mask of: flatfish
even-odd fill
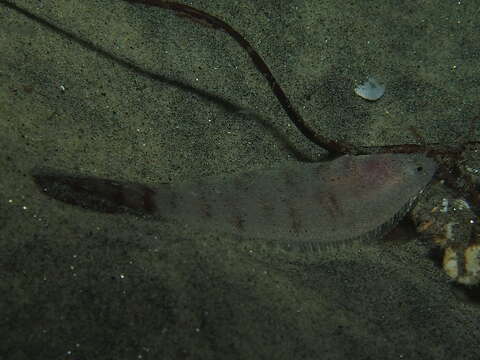
[[[436,167],[433,160],[422,154],[377,154],[355,156],[345,155],[331,161],[312,163],[292,162],[268,169],[258,169],[230,176],[214,176],[186,182],[159,185],[154,187],[99,179],[52,175],[36,175],[35,179],[46,193],[60,200],[91,209],[107,212],[118,212],[124,209],[142,215],[148,215],[161,222],[171,221],[188,230],[231,234],[242,237],[264,239],[276,242],[287,242],[297,245],[311,245],[319,247],[338,244],[357,239],[361,240],[376,239],[384,235],[410,210],[416,199],[433,177]]]

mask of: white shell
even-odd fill
[[[385,91],[385,86],[377,82],[377,80],[370,76],[367,81],[362,84],[357,86],[354,90],[357,95],[367,100],[374,101],[380,99],[383,95]]]

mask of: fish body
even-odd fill
[[[124,209],[139,215],[149,215],[161,222],[172,222],[188,230],[212,233],[227,233],[244,238],[286,242],[293,245],[321,247],[325,245],[334,245],[357,239],[366,240],[379,238],[394,226],[413,205],[416,199],[433,177],[437,165],[432,159],[420,154],[376,154],[356,156],[345,155],[331,161],[312,163],[292,162],[268,169],[258,169],[230,176],[212,176],[193,181],[160,185],[153,187],[137,184],[123,183],[110,180],[56,175],[36,175],[35,180],[47,194],[59,200],[86,208],[115,214]]]

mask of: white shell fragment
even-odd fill
[[[377,80],[370,76],[367,81],[362,84],[357,86],[354,90],[357,95],[367,100],[374,101],[380,99],[383,95],[385,91],[385,86],[378,83]]]

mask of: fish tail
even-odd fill
[[[60,201],[87,209],[105,213],[122,213],[129,212],[138,215],[148,215],[156,212],[156,207],[154,198],[155,190],[143,184],[139,184],[129,183],[91,177],[78,177],[66,175],[48,174],[34,174],[33,177],[35,182],[46,195]]]

